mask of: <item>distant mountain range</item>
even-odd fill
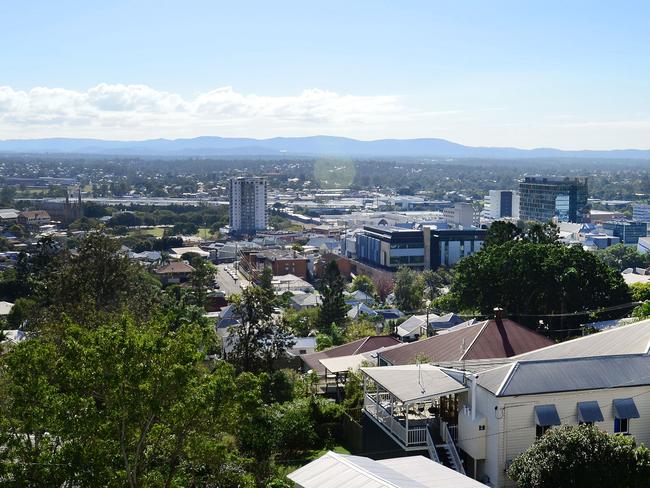
[[[506,147],[473,147],[433,138],[409,139],[385,139],[369,141],[362,141],[348,138],[328,136],[296,137],[282,137],[266,139],[238,138],[226,138],[206,136],[186,139],[157,139],[138,141],[125,141],[64,138],[0,140],[0,153],[32,153],[140,156],[186,157],[193,156],[300,156],[407,157],[479,158],[496,159],[539,158],[650,159],[650,150],[628,149],[601,151],[582,150],[578,151],[566,151],[550,148],[521,149]]]

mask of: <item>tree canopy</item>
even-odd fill
[[[582,425],[580,426],[563,426],[551,429],[535,442],[532,447],[515,459],[508,470],[508,474],[515,482],[518,488],[634,488],[647,485],[650,478],[650,451],[644,446],[637,447],[632,436],[610,435],[593,426]]]
[[[523,323],[534,325],[541,319],[549,315],[591,311],[607,307],[626,303],[630,301],[628,289],[620,273],[611,268],[595,255],[577,246],[565,246],[553,244],[539,244],[516,239],[499,245],[486,246],[477,253],[460,260],[455,269],[455,278],[451,288],[453,296],[463,309],[475,310],[479,313],[488,314],[496,307],[504,308],[508,314],[517,318]],[[559,328],[570,323],[560,318],[552,322],[554,326]]]

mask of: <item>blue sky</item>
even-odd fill
[[[421,2],[345,1],[312,2],[124,1],[33,1],[26,2],[0,1],[3,23],[0,34],[0,138],[69,136],[131,139],[207,135],[259,137],[328,134],[370,139],[388,137],[442,137],[470,145],[551,146],[566,148],[650,148],[650,2],[525,1],[425,1]]]

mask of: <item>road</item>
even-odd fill
[[[231,264],[221,264],[217,266],[217,274],[216,272],[217,281],[220,286],[220,290],[224,292],[227,296],[241,293],[242,287],[246,287],[249,283],[238,273],[239,278],[235,281],[226,269],[234,270],[233,265]]]

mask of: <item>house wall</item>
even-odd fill
[[[478,411],[487,419],[487,456],[483,468],[478,477],[482,474],[489,476],[491,487],[513,487],[514,483],[508,478],[505,472],[506,463],[529,448],[534,443],[536,428],[534,414],[534,405],[555,404],[563,425],[578,425],[577,410],[577,402],[594,400],[598,402],[604,418],[604,422],[596,422],[596,426],[609,433],[614,433],[613,399],[634,398],[641,418],[630,420],[630,434],[635,436],[637,443],[650,444],[650,404],[646,395],[650,393],[650,386],[619,388],[515,397],[498,398],[483,388],[477,388],[477,399]],[[459,439],[464,434],[459,431]]]

